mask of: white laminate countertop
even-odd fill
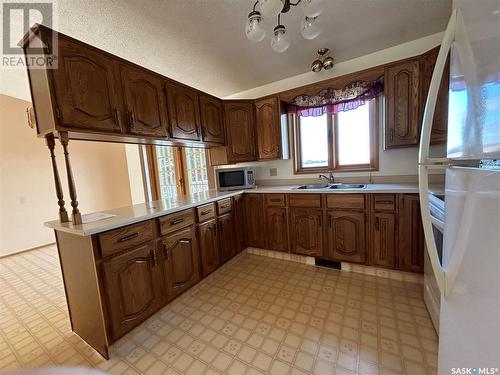
[[[296,190],[297,185],[289,186],[262,186],[254,189],[223,192],[212,190],[190,196],[183,196],[175,199],[161,200],[125,207],[103,211],[102,212],[116,215],[116,216],[86,224],[74,225],[70,222],[65,223],[61,223],[57,220],[46,222],[45,226],[49,227],[56,230],[82,236],[88,236],[158,217],[173,213],[244,193],[296,193],[300,194],[309,193],[335,194],[356,193],[399,193],[418,194],[418,184],[367,184],[365,189],[344,189],[340,190],[324,189],[312,189]],[[444,191],[444,186],[431,186],[430,191],[436,194],[442,194]]]

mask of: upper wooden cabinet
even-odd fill
[[[168,106],[168,111],[170,127],[170,134],[171,138],[181,140],[187,140],[196,141],[200,140],[200,117],[198,97],[198,93],[194,90],[187,87],[169,81],[166,86]]]
[[[447,139],[448,109],[448,98],[450,67],[450,61],[449,56],[443,73],[436,104],[433,121],[433,125],[431,135],[431,144],[441,144],[446,143]],[[421,86],[422,90],[421,94],[422,102],[422,117],[424,110],[428,92],[435,64],[439,50],[439,46],[422,55],[421,60],[422,73],[421,82]]]
[[[365,262],[366,258],[366,226],[365,213],[361,212],[341,211],[333,210],[327,213],[327,219],[328,223],[327,230],[328,256],[334,260],[356,262]]]
[[[167,119],[166,102],[163,90],[164,80],[158,76],[143,70],[129,66],[121,65],[120,69],[123,92],[126,110],[126,121],[128,128],[128,132],[133,134],[164,137],[167,136]]]
[[[281,144],[281,129],[280,116],[281,118],[280,107],[278,97],[272,97],[255,101],[256,126],[258,145],[258,153],[259,159],[265,160],[274,159],[278,159],[280,156]]]
[[[421,108],[420,99],[420,59],[416,58],[391,65],[385,68],[384,80],[385,88],[386,118],[385,141],[385,148],[392,148],[412,146],[416,145],[419,141],[420,131]]]
[[[323,212],[321,209],[305,208],[292,208],[290,211],[290,235],[291,249],[294,253],[317,257],[323,257],[323,230],[322,226],[323,216]]]
[[[419,199],[418,195],[400,194],[399,199],[398,241],[397,265],[398,269],[405,271],[416,272],[423,273],[423,268],[425,240],[423,232],[420,209]]]
[[[206,95],[200,95],[199,100],[201,120],[202,141],[211,143],[224,144],[225,140],[223,106],[222,101],[214,97]]]
[[[60,126],[70,129],[75,129],[79,131],[118,132],[122,132],[121,122],[122,110],[119,84],[116,74],[117,66],[115,61],[106,55],[80,44],[69,41],[64,38],[59,38],[58,68],[51,71],[55,93],[55,112]],[[32,90],[38,90],[42,87],[33,87],[38,77],[35,71],[31,77]],[[41,104],[43,98],[35,98],[35,110],[37,110],[36,104]],[[39,96],[37,91],[34,96]]]
[[[241,101],[224,102],[225,121],[227,140],[226,138],[227,146],[226,151],[228,163],[232,163],[257,160],[257,154],[255,136],[254,107],[253,102]]]

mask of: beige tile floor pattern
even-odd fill
[[[0,260],[0,372],[19,368],[42,367],[61,364],[97,367],[112,374],[261,374],[329,374],[346,375],[356,373],[363,375],[386,374],[432,375],[437,372],[437,338],[423,301],[421,285],[379,277],[327,269],[244,253],[238,256],[163,309],[111,347],[111,360],[106,361],[71,331],[56,249],[51,246]]]

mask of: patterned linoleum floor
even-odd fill
[[[423,301],[421,285],[372,276],[326,269],[244,253],[234,259],[163,309],[112,347],[110,361],[105,361],[71,331],[56,249],[49,247],[6,258],[0,260],[0,372],[25,367],[46,367],[60,364],[96,367],[112,374],[260,374],[353,374],[435,374],[437,363],[437,339]]]

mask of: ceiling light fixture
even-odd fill
[[[330,56],[328,48],[322,48],[317,51],[317,56],[316,60],[313,61],[311,65],[311,70],[316,73],[321,71],[323,69],[328,70],[334,67],[334,61],[333,57]]]
[[[301,25],[301,34],[304,38],[309,40],[317,37],[321,33],[321,29],[318,23],[318,17],[321,13],[324,0],[298,0],[294,3],[289,0],[257,0],[254,4],[252,12],[249,13],[245,28],[245,32],[248,39],[253,42],[259,42],[263,40],[266,34],[263,17],[270,18],[277,17],[277,25],[274,29],[271,41],[271,46],[273,50],[279,53],[285,52],[291,44],[285,27],[281,22],[281,15],[290,11],[291,7],[301,5],[304,16]],[[257,4],[259,7],[259,12],[257,9]]]

